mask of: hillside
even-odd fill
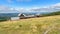
[[[58,16],[53,16],[45,17],[33,18],[27,19],[23,19],[15,21],[8,21],[0,22],[0,34],[60,34],[60,15],[56,15]]]
[[[54,12],[43,14],[41,15],[45,16],[51,16],[56,15],[60,15],[60,11],[56,11]]]

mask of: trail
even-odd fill
[[[46,34],[50,31],[55,28],[55,26],[59,23],[55,23],[55,24],[48,28],[44,33],[45,34]]]

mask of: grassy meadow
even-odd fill
[[[13,21],[8,21],[0,22],[0,34],[60,34],[60,15],[56,15],[58,16],[52,16],[44,17],[34,18],[24,19]]]

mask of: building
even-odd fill
[[[33,13],[0,13],[0,20],[16,20],[29,18],[39,17],[39,14]]]
[[[32,18],[37,17],[35,16],[37,15],[33,14],[22,13],[18,15],[20,18],[21,19]]]
[[[21,18],[19,17],[11,17],[10,20],[19,20]]]

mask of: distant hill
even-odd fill
[[[18,16],[19,13],[0,13],[0,17],[14,17]]]
[[[60,11],[56,11],[56,12],[47,13],[45,14],[41,14],[44,16],[51,16],[56,15],[60,15]]]

